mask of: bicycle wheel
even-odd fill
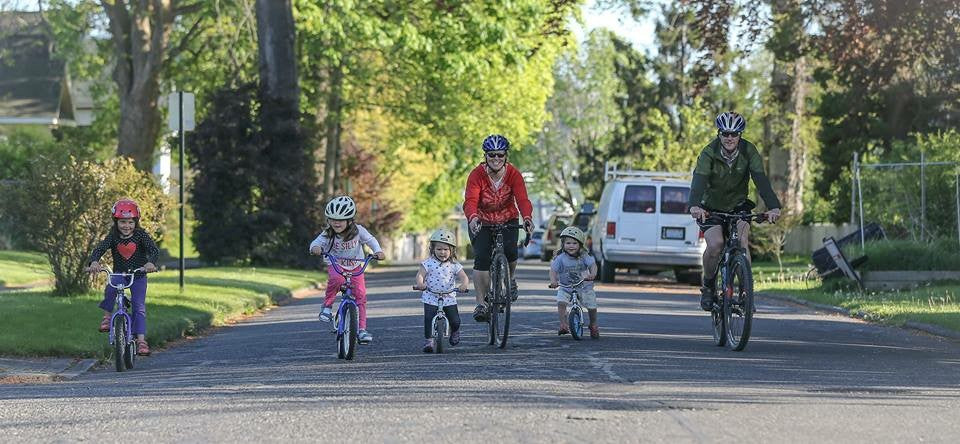
[[[126,349],[126,345],[128,340],[126,330],[126,322],[124,316],[115,316],[113,320],[114,336],[114,360],[117,373],[125,370],[124,356]]]
[[[713,338],[716,346],[724,346],[727,342],[726,319],[724,315],[723,304],[723,300],[721,300],[719,304],[715,304],[711,312],[711,321],[713,329]]]
[[[136,341],[128,341],[127,344],[124,356],[124,362],[127,369],[132,369],[134,368],[136,353]]]
[[[494,333],[494,344],[500,348],[505,348],[509,333],[511,310],[510,282],[509,267],[505,257],[502,253],[495,256],[491,266],[491,270],[497,269],[496,275],[499,278],[495,280],[491,276],[491,281],[494,288],[494,302],[491,306],[491,328]]]
[[[583,326],[582,309],[577,306],[571,307],[568,317],[568,323],[571,335],[576,340],[581,340],[583,335]]]
[[[338,339],[339,349],[337,355],[342,354],[342,359],[351,360],[354,358],[357,345],[357,337],[359,329],[358,324],[358,318],[357,307],[351,304],[346,306],[345,313],[346,318],[344,325],[344,332]]]
[[[444,343],[444,338],[446,334],[447,328],[446,320],[442,318],[435,317],[433,323],[433,335],[435,344],[434,345],[434,352],[438,354],[443,353]]]
[[[753,298],[752,273],[749,263],[744,255],[736,254],[731,262],[731,280],[724,290],[724,314],[728,341],[727,345],[735,351],[741,351],[745,348],[750,337],[754,302]]]

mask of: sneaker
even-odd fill
[[[137,342],[137,355],[142,356],[150,356],[151,352],[148,345],[146,340],[142,339],[137,339],[136,344]]]
[[[600,339],[599,328],[597,325],[592,325],[590,326],[589,327],[590,333],[590,337],[593,339]]]
[[[515,279],[511,279],[510,286],[511,298],[511,302],[515,302],[518,298],[518,285]]]
[[[478,304],[475,308],[473,313],[473,317],[476,322],[487,322],[489,318],[488,315],[488,311],[486,306],[482,304]]]
[[[361,329],[358,333],[358,342],[361,344],[368,344],[372,342],[373,338],[372,334],[370,334],[367,330],[363,329]]]
[[[715,291],[713,288],[705,286],[701,288],[701,292],[700,305],[702,310],[707,311],[712,311],[713,306],[716,301]]]
[[[109,332],[110,330],[111,319],[111,315],[107,314],[105,314],[99,326],[99,331],[102,332]]]
[[[457,331],[456,332],[452,332],[449,337],[449,342],[451,346],[455,346],[459,344],[460,342],[460,333],[461,332]]]
[[[425,353],[432,353],[434,349],[434,340],[435,339],[431,338],[430,339],[426,339],[424,344],[422,350]]]
[[[569,330],[566,328],[560,328],[558,331],[558,336],[569,334]]]
[[[330,307],[324,307],[320,314],[319,315],[319,320],[323,322],[331,322],[333,319],[332,311]]]

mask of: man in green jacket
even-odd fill
[[[704,148],[698,158],[693,175],[688,203],[691,215],[698,220],[707,245],[703,257],[703,268],[700,306],[703,310],[710,311],[715,299],[716,268],[724,245],[724,236],[718,219],[708,217],[711,211],[732,212],[748,200],[748,180],[752,179],[768,210],[766,215],[771,224],[779,218],[781,205],[764,171],[762,159],[755,145],[741,138],[746,123],[743,117],[734,111],[721,113],[716,119],[718,136]],[[738,221],[738,230],[742,247],[747,249],[749,258],[748,240],[750,224],[744,221]]]

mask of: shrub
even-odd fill
[[[55,294],[60,296],[87,292],[90,287],[90,277],[82,271],[93,248],[106,234],[112,225],[110,210],[113,203],[121,197],[131,197],[139,203],[142,212],[141,226],[159,242],[162,238],[162,224],[166,212],[172,203],[149,173],[137,170],[129,159],[112,159],[102,163],[80,160],[71,156],[61,160],[40,158],[32,162],[21,180],[4,186],[3,194],[8,197],[0,203],[0,208],[12,221],[12,228],[45,253],[52,267],[56,280]]]
[[[921,271],[943,270],[950,271],[960,271],[960,251],[958,251],[956,239],[947,238],[928,242],[897,240],[888,240],[865,243],[865,250],[868,260],[862,267],[863,270],[888,270]],[[858,244],[853,247],[855,251],[860,249]],[[857,254],[854,250],[852,254]]]

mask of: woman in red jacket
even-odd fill
[[[519,217],[523,217],[523,224],[529,234],[532,230],[532,208],[521,172],[506,161],[510,143],[503,135],[490,135],[484,139],[482,146],[486,161],[477,166],[470,174],[467,180],[465,193],[464,212],[468,222],[475,256],[473,281],[476,289],[477,306],[474,311],[474,319],[478,322],[486,322],[488,313],[484,301],[489,285],[489,270],[491,263],[493,244],[492,230],[488,228],[481,229],[481,224],[495,224],[516,223]],[[505,230],[504,235],[505,254],[509,262],[512,277],[516,267],[518,236],[518,230]],[[514,301],[517,296],[517,288],[516,279],[511,277],[511,293]]]

